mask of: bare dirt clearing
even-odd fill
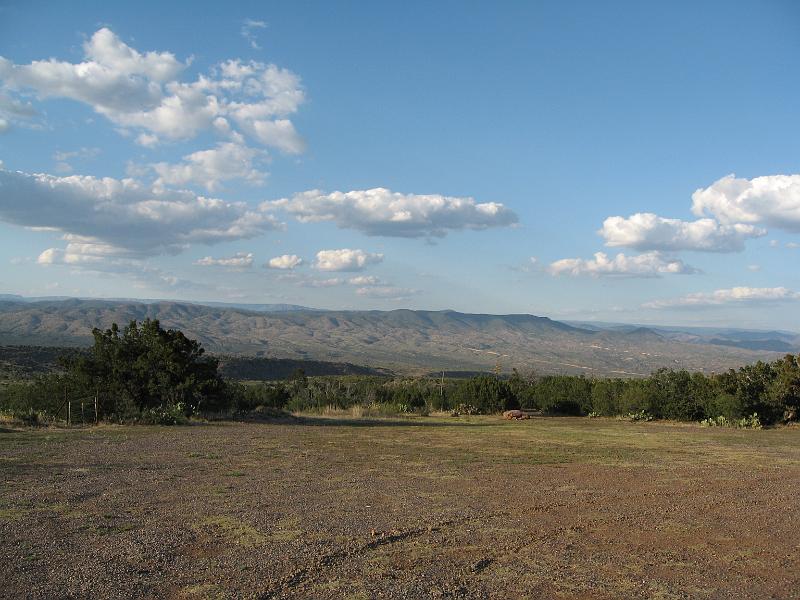
[[[355,421],[309,418],[293,423],[223,423],[171,428],[106,426],[93,429],[0,432],[0,597],[124,598],[139,597],[204,598],[791,598],[800,596],[800,428],[765,431],[722,430],[667,424],[635,424],[602,419],[542,418],[510,423],[497,417]]]

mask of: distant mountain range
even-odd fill
[[[182,302],[188,304],[197,304],[205,306],[229,308],[236,308],[258,312],[315,311],[322,310],[293,304],[260,304],[238,303],[210,302]],[[73,300],[73,299],[86,300],[99,300],[96,298],[78,298],[66,296],[27,297],[14,294],[0,294],[0,301],[25,302],[35,302]],[[160,299],[103,298],[102,301],[113,302],[153,304],[175,301]]]
[[[0,296],[0,345],[78,346],[91,344],[91,327],[107,328],[114,322],[122,325],[134,319],[157,318],[167,327],[179,328],[202,343],[211,352],[275,358],[330,361],[410,372],[467,370],[484,371],[499,367],[505,371],[515,368],[543,373],[561,372],[627,376],[642,375],[660,367],[685,368],[693,370],[718,371],[760,360],[771,360],[788,351],[800,350],[800,336],[791,333],[687,328],[655,328],[615,324],[570,324],[527,314],[497,315],[460,313],[453,311],[398,310],[386,311],[328,311],[281,305],[207,305],[163,301],[141,302],[80,299],[34,300]]]
[[[653,326],[648,328],[667,339],[682,342],[736,347],[751,350],[785,353],[800,351],[800,334],[788,331],[770,330],[754,330],[730,328],[658,326]],[[643,326],[612,323],[569,322],[575,326],[600,331],[631,331]]]

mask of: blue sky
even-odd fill
[[[0,291],[23,294],[291,303],[330,308],[449,308],[473,312],[524,312],[572,319],[796,328],[800,297],[800,178],[798,174],[800,7],[794,2],[761,2],[636,2],[402,3],[77,3],[4,2],[0,12]]]

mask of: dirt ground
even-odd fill
[[[542,418],[510,423],[493,417],[355,421],[311,417],[290,423],[216,423],[172,428],[103,426],[92,429],[0,431],[0,597],[16,598],[800,598],[800,429],[749,431],[700,428],[696,426],[575,418]]]

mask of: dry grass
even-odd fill
[[[796,549],[800,544],[800,429],[729,430],[660,423],[627,423],[611,419],[539,418],[515,423],[492,417],[370,419],[333,410],[326,415],[308,416],[292,424],[218,423],[175,428],[106,426],[79,430],[28,430],[0,435],[0,562],[5,592],[11,596],[142,597],[222,598],[252,596],[318,598],[373,597],[556,598],[792,598],[800,581]]]

